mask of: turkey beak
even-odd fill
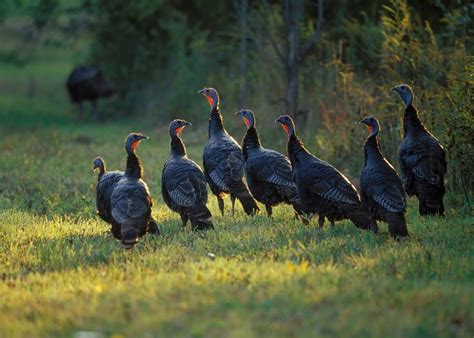
[[[139,138],[140,141],[144,139],[149,139],[149,137],[144,135],[140,135]]]
[[[274,123],[278,123],[282,124],[281,120],[279,119],[281,118],[279,118],[275,120]]]
[[[364,119],[363,119],[358,122],[359,126],[361,124],[366,124],[366,120]]]
[[[204,94],[205,88],[204,88],[200,90],[196,93],[203,95],[206,95]]]
[[[184,123],[183,121],[183,126],[191,126],[193,125],[189,122],[185,121]]]
[[[390,90],[390,92],[395,92],[393,91],[398,92],[397,87],[396,85],[394,88],[393,86]]]
[[[242,116],[242,111],[237,111],[235,114],[235,115],[240,116]]]

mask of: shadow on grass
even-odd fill
[[[77,269],[84,269],[125,262],[146,253],[146,252],[159,250],[159,248],[168,245],[175,245],[176,241],[181,241],[182,237],[194,236],[194,233],[187,234],[181,226],[174,220],[167,220],[169,221],[159,223],[160,235],[147,234],[141,238],[135,247],[129,250],[123,249],[120,241],[113,237],[107,224],[107,230],[97,234],[80,234],[69,235],[59,238],[44,238],[33,240],[29,246],[28,253],[37,259],[29,260],[30,264],[24,266],[22,270],[27,273],[36,272],[42,273],[49,272],[54,272]]]
[[[169,259],[181,263],[189,259],[193,260],[210,255],[217,257],[230,257],[243,256],[267,258],[277,261],[304,261],[314,262],[329,261],[338,262],[348,255],[360,254],[368,250],[373,250],[389,241],[387,234],[375,236],[367,231],[358,230],[350,224],[339,223],[333,228],[326,227],[322,232],[315,226],[306,226],[297,221],[278,222],[262,217],[252,218],[244,216],[234,219],[216,217],[214,223],[216,230],[204,232],[192,232],[189,227],[183,228],[180,219],[175,217],[157,219],[161,234],[157,236],[148,234],[141,238],[138,244],[132,250],[124,250],[119,242],[111,235],[109,226],[102,222],[103,229],[89,228],[96,223],[79,223],[68,229],[63,228],[70,233],[53,238],[49,236],[33,238],[25,234],[23,243],[12,238],[12,247],[4,252],[14,266],[5,276],[17,277],[35,273],[60,272],[70,270],[105,267],[113,265],[142,264],[144,260],[154,260],[153,256],[159,257],[160,266]],[[62,231],[53,220],[42,226],[45,231]]]

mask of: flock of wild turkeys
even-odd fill
[[[345,176],[333,166],[310,153],[297,135],[295,125],[290,115],[282,115],[277,120],[288,135],[288,158],[282,154],[262,146],[256,126],[256,118],[252,111],[244,109],[236,113],[242,117],[247,129],[241,147],[225,130],[219,107],[219,97],[215,88],[204,88],[198,92],[206,97],[211,108],[209,120],[209,135],[203,156],[204,171],[193,161],[187,157],[186,148],[180,136],[183,129],[192,124],[179,118],[170,122],[171,151],[162,170],[162,194],[167,207],[180,214],[184,227],[190,220],[193,230],[213,229],[212,216],[207,206],[207,183],[217,199],[220,211],[224,214],[224,196],[230,195],[233,213],[237,198],[248,215],[254,215],[259,209],[256,200],[264,205],[268,216],[272,217],[272,207],[281,203],[292,204],[296,216],[306,224],[317,213],[320,228],[326,219],[333,225],[336,220],[349,219],[359,228],[378,232],[377,221],[384,221],[388,223],[390,233],[397,238],[408,237],[407,225],[405,220],[406,204],[405,194],[418,196],[420,215],[444,215],[443,196],[445,192],[444,177],[446,170],[445,151],[438,141],[421,123],[413,103],[414,93],[408,85],[402,84],[392,88],[405,104],[403,123],[404,135],[399,147],[399,160],[404,178],[404,186],[395,170],[382,154],[378,141],[380,126],[378,120],[369,116],[358,122],[366,125],[370,133],[364,145],[364,164],[360,179],[360,194]],[[141,141],[149,138],[139,133],[131,133],[126,139],[127,162],[125,171],[107,171],[104,160],[99,157],[94,159],[94,168],[99,170],[96,201],[99,216],[112,226],[112,235],[121,241],[124,248],[132,248],[145,233],[159,234],[159,229],[152,216],[152,198],[143,177],[143,167],[136,151]],[[245,174],[247,185],[242,179]]]

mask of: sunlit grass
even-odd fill
[[[289,208],[280,209],[274,221],[260,216],[250,220],[240,212],[237,217],[216,218],[216,230],[201,236],[181,228],[179,220],[163,207],[153,212],[163,231],[160,237],[146,237],[132,251],[124,251],[108,232],[108,227],[95,217],[79,219],[60,216],[51,218],[13,211],[3,211],[0,216],[4,223],[0,231],[2,283],[0,287],[1,307],[0,327],[8,335],[40,333],[49,334],[88,330],[104,333],[185,335],[189,332],[211,336],[311,335],[315,333],[358,336],[371,335],[409,336],[466,335],[472,328],[472,246],[471,241],[472,219],[449,219],[429,224],[411,223],[412,239],[402,243],[391,240],[385,232],[378,236],[361,232],[345,222],[320,233],[291,220]]]
[[[81,125],[39,129],[33,133],[12,131],[0,142],[4,159],[1,163],[0,262],[0,325],[3,335],[68,335],[78,331],[95,331],[103,334],[197,336],[320,336],[468,336],[473,329],[471,318],[473,311],[473,272],[472,217],[462,217],[451,211],[445,219],[418,217],[413,204],[409,211],[410,240],[402,243],[391,240],[384,224],[380,236],[360,231],[345,221],[319,232],[315,226],[307,227],[294,220],[290,207],[277,207],[273,221],[262,215],[251,218],[245,216],[239,206],[236,216],[220,217],[215,199],[209,197],[216,228],[202,236],[182,228],[178,217],[163,205],[160,193],[161,168],[168,151],[168,138],[161,128],[142,127],[152,138],[140,146],[139,151],[145,166],[146,178],[155,201],[153,213],[163,233],[157,237],[146,236],[132,251],[124,251],[109,233],[109,227],[95,216],[94,197],[96,174],[92,172],[91,159],[98,154],[104,156],[111,169],[124,168],[123,140],[131,125]],[[191,144],[190,155],[200,163],[202,131],[190,129],[183,135]]]

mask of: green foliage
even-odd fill
[[[54,18],[57,13],[56,11],[59,5],[59,0],[40,0],[36,5],[32,7],[31,13],[35,25],[39,30],[43,29],[50,20]]]
[[[94,25],[95,39],[92,48],[92,61],[102,66],[106,73],[110,75],[119,91],[121,100],[113,109],[119,109],[124,113],[145,112],[155,114],[159,112],[163,122],[174,116],[176,111],[190,112],[196,108],[192,101],[182,99],[183,93],[194,94],[206,83],[206,79],[213,75],[214,66],[209,61],[219,62],[211,57],[215,51],[212,41],[208,41],[208,33],[191,20],[190,16],[197,13],[185,13],[168,1],[131,2],[124,0],[111,2],[97,1],[86,3],[87,7],[97,18]]]

